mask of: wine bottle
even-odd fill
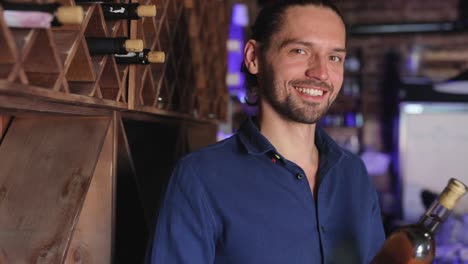
[[[91,55],[119,54],[123,55],[131,52],[139,52],[143,51],[143,40],[139,39],[129,39],[125,37],[111,38],[101,37],[103,38],[97,37],[87,37],[86,39],[89,51]]]
[[[114,57],[116,61],[117,64],[143,64],[145,65],[151,63],[163,63],[165,60],[165,54],[164,52],[156,51],[150,51],[149,49],[145,49],[141,52],[133,53],[129,53],[125,55],[115,55]]]
[[[14,3],[1,1],[0,3],[4,11],[3,12],[4,20],[9,27],[24,28],[47,28],[64,25],[65,24],[80,24],[83,20],[84,13],[82,7],[78,6],[63,6],[58,3],[35,4],[33,3]]]
[[[421,218],[417,224],[405,226],[398,229],[389,236],[382,247],[374,258],[371,264],[432,264],[435,256],[435,241],[434,237],[435,233],[441,225],[447,218],[460,198],[468,191],[468,187],[460,181],[452,178],[445,188]]]
[[[105,19],[112,20],[125,19],[136,20],[142,17],[152,17],[156,16],[156,5],[142,5],[138,3],[129,3],[125,4],[121,3],[102,3],[101,6]]]

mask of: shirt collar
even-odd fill
[[[238,132],[238,136],[249,154],[264,154],[272,151],[276,152],[274,147],[268,140],[268,139],[263,136],[255,123],[255,117],[250,117],[243,123]]]
[[[317,125],[315,133],[315,143],[318,149],[320,158],[319,159],[320,163],[319,166],[319,170],[326,172],[339,162],[343,157],[347,155],[345,151],[326,133],[324,129]]]
[[[262,135],[255,123],[256,117],[250,117],[244,122],[237,133],[240,140],[246,149],[249,154],[264,154],[270,152],[278,153],[277,152],[273,145],[269,142],[267,138]],[[320,158],[325,158],[328,162],[330,166],[338,162],[345,153],[327,133],[320,127],[316,125],[315,138],[315,142],[320,154]]]

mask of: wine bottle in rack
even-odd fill
[[[132,20],[136,20],[142,17],[156,17],[156,5],[142,5],[138,3],[102,3],[101,6],[105,19],[110,20],[128,19]]]
[[[116,61],[117,64],[142,64],[144,65],[152,63],[164,63],[165,61],[165,53],[160,51],[150,51],[150,49],[144,49],[142,52],[130,53],[123,55],[115,55],[114,57]]]
[[[63,6],[58,3],[47,3],[43,4],[29,3],[17,3],[0,1],[0,5],[2,6],[4,19],[7,26],[17,28],[47,28],[64,25],[65,24],[79,24],[83,21],[84,13],[82,7],[78,6]]]
[[[115,54],[122,55],[127,54],[131,52],[142,52],[144,44],[142,39],[129,39],[125,37],[108,38],[106,37],[87,37],[86,39],[89,51],[91,55],[100,55]]]

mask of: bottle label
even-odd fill
[[[35,11],[22,11],[6,10],[3,12],[4,20],[9,27],[26,28],[50,28],[52,22],[54,18],[53,15],[48,13]]]
[[[138,55],[134,52],[130,52],[126,54],[117,54],[113,55],[116,57],[123,58],[131,58],[136,56]]]
[[[119,9],[111,7],[109,9],[110,14],[111,13],[123,13],[121,14],[125,13],[126,9],[123,7],[117,8]]]

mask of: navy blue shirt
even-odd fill
[[[151,256],[152,264],[211,264],[258,264],[369,263],[383,243],[384,235],[377,195],[362,161],[356,156],[339,147],[323,130],[317,127],[315,139],[319,152],[319,165],[317,175],[319,182],[318,192],[315,199],[303,170],[297,165],[283,158],[260,132],[252,120],[248,120],[235,135],[223,141],[190,154],[178,163],[171,178],[159,215]]]

